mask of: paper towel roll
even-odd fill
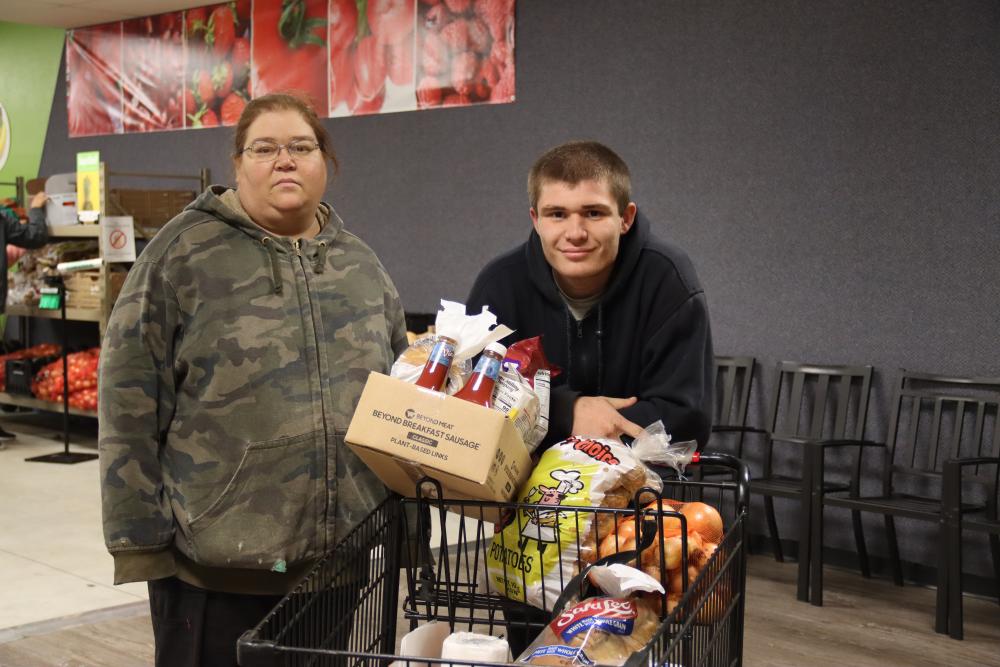
[[[91,259],[62,262],[58,263],[56,267],[57,271],[64,273],[74,271],[82,270],[99,269],[104,261],[100,258],[93,258]]]
[[[509,648],[508,643],[505,639],[471,632],[457,632],[448,636],[443,643],[441,656],[442,660],[453,660],[460,663],[473,665],[486,662],[509,662]]]
[[[404,635],[400,644],[399,655],[412,658],[441,658],[443,642],[449,634],[450,628],[447,623],[432,621]],[[408,667],[428,667],[428,663],[412,661],[408,661]],[[391,663],[390,667],[407,667],[407,662],[398,661]]]

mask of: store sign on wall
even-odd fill
[[[12,136],[9,119],[6,111],[2,103],[0,103],[0,170],[6,165],[10,151]]]
[[[234,125],[248,100],[271,91],[298,91],[308,96],[321,116],[335,117],[515,101],[514,33],[516,0],[240,0],[226,3],[68,31],[66,39],[68,124],[70,137]]]
[[[101,211],[102,191],[103,182],[101,178],[100,155],[98,151],[91,151],[77,153],[77,167],[76,171],[77,187],[77,216],[81,223],[94,223],[99,219]]]
[[[107,216],[102,219],[101,241],[102,247],[102,256],[105,261],[110,263],[119,262],[134,262],[136,258],[134,223],[133,216]]]

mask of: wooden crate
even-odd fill
[[[185,206],[194,200],[198,193],[193,191],[142,189],[125,189],[119,188],[110,190],[108,197],[109,215],[132,215],[138,236],[150,238],[167,222],[183,210]]]
[[[92,309],[101,307],[103,294],[103,284],[100,270],[91,270],[89,271],[79,271],[68,274],[64,279],[66,290],[68,307]],[[109,280],[110,304],[114,303],[120,291],[127,273],[123,271],[111,271]]]

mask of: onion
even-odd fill
[[[721,541],[724,531],[722,518],[718,511],[709,505],[699,502],[689,502],[680,511],[687,519],[688,531],[697,533],[708,542],[717,543]]]

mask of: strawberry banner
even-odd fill
[[[212,127],[220,125],[235,125],[250,95],[251,25],[251,0],[242,0],[184,11],[185,47],[185,127]]]
[[[68,121],[70,136],[82,136],[123,132],[123,122],[121,82],[122,76],[122,23],[116,23],[68,31],[66,53]]]
[[[277,91],[295,91],[310,98],[320,116],[336,117],[488,103],[509,103],[515,100],[514,34],[515,0],[241,0],[67,31],[67,100],[70,137],[234,125],[251,97]]]
[[[256,27],[252,47],[252,69],[253,91],[258,95],[281,91],[294,90],[306,93],[319,116],[327,116],[327,0],[256,0],[253,9],[253,23]]]
[[[183,86],[184,62],[183,37],[183,18],[180,12],[123,21],[122,64],[123,123],[125,132],[138,132],[179,128],[184,127]]]

